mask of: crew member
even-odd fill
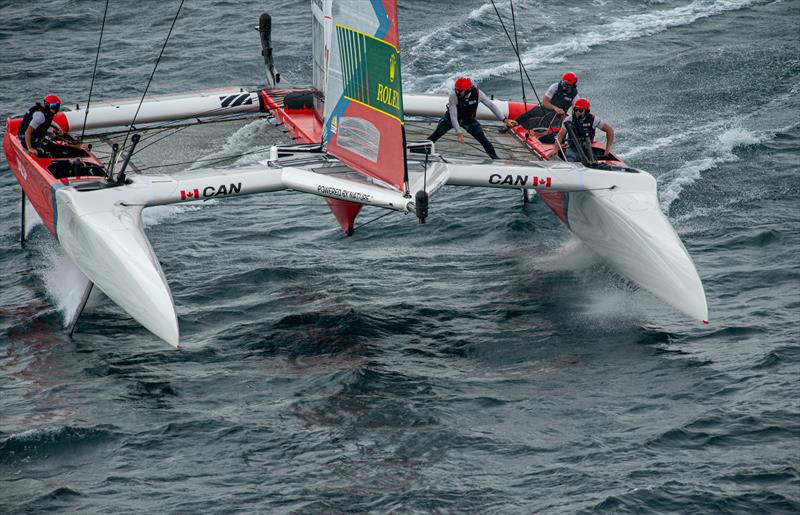
[[[50,128],[57,135],[62,135],[63,131],[56,125],[52,125],[53,118],[60,108],[61,104],[61,100],[57,95],[49,94],[44,99],[44,106],[38,102],[32,107],[28,111],[24,116],[18,130],[18,136],[23,146],[32,154],[37,157],[41,154],[45,153],[50,143],[47,135]]]
[[[572,72],[566,72],[562,76],[560,81],[552,84],[545,93],[540,106],[538,105],[517,117],[516,121],[527,129],[538,128],[560,127],[563,118],[577,97],[577,86],[578,76]]]
[[[558,145],[554,146],[548,157],[554,156],[567,138],[567,146],[565,153],[567,161],[581,161],[581,154],[579,146],[587,152],[593,152],[591,144],[594,140],[596,129],[600,129],[606,133],[606,142],[604,154],[600,159],[611,159],[611,150],[614,139],[614,129],[608,124],[590,112],[590,102],[586,99],[580,98],[575,101],[571,114],[565,118],[564,125],[570,122],[578,142],[570,135],[566,127],[562,127],[557,136]],[[593,160],[593,154],[586,154],[587,159]]]
[[[475,86],[469,78],[461,77],[455,83],[454,91],[450,93],[447,106],[447,110],[440,120],[435,130],[427,139],[434,143],[452,128],[456,131],[459,143],[464,145],[464,135],[462,127],[481,143],[486,153],[493,159],[499,159],[493,146],[486,136],[476,116],[479,102],[487,106],[498,119],[503,121],[509,128],[518,125],[515,121],[504,117],[498,107],[481,91]]]

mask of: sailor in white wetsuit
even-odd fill
[[[456,81],[454,91],[450,93],[447,106],[447,110],[440,120],[435,130],[427,139],[435,142],[451,129],[455,129],[459,143],[464,144],[464,134],[462,128],[468,132],[479,141],[490,158],[499,159],[493,146],[486,136],[476,116],[479,102],[488,107],[496,117],[510,127],[517,125],[515,121],[504,117],[497,106],[467,78],[461,77]]]

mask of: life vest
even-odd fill
[[[35,112],[42,112],[45,117],[45,121],[34,130],[31,136],[31,142],[34,147],[38,146],[47,134],[48,129],[50,128],[54,113],[37,102],[34,106],[30,108],[23,118],[18,130],[18,136],[23,143],[25,142],[25,134],[31,122]]]
[[[457,95],[458,102],[457,105],[457,114],[458,120],[467,122],[476,118],[479,100],[479,90],[473,85],[468,94],[464,96]]]
[[[579,120],[573,114],[572,119],[572,125],[576,136],[579,140],[584,141],[593,142],[595,137],[595,129],[593,125],[594,123],[595,117],[588,109]],[[576,148],[575,142],[568,135],[568,143],[572,148]]]
[[[550,100],[552,104],[566,111],[571,107],[574,100],[577,96],[577,86],[572,86],[572,93],[566,93],[563,82],[558,85],[556,92]]]

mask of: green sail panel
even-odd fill
[[[400,53],[392,44],[348,27],[337,25],[336,30],[341,57],[341,68],[343,80],[344,97],[389,116],[403,123],[402,88]]]

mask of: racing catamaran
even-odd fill
[[[8,119],[3,142],[5,156],[23,191],[22,218],[26,197],[69,257],[87,278],[84,300],[70,323],[73,328],[94,285],[152,333],[179,347],[179,327],[171,290],[143,229],[142,210],[147,207],[216,198],[288,190],[323,197],[346,235],[351,235],[361,207],[368,205],[414,215],[423,223],[428,216],[430,197],[445,185],[535,191],[565,225],[613,269],[693,319],[707,323],[708,313],[703,286],[690,256],[659,207],[655,180],[650,174],[629,167],[616,158],[599,162],[589,154],[582,164],[546,160],[552,145],[552,131],[517,127],[504,134],[489,130],[501,152],[500,161],[470,154],[445,139],[435,145],[423,139],[444,109],[446,97],[403,93],[396,0],[351,0],[334,4],[331,0],[312,0],[312,86],[304,88],[281,88],[272,55],[270,15],[261,15],[260,28],[269,85],[263,89],[229,88],[104,104],[57,114],[53,122],[66,132],[126,127],[139,130],[164,122],[228,116],[243,113],[265,113],[285,128],[296,144],[270,147],[269,158],[253,165],[195,171],[178,176],[125,173],[139,138],[135,135],[124,159],[116,146],[107,165],[92,154],[90,146],[56,145],[48,157],[28,154],[16,136],[21,119]],[[505,116],[515,118],[531,105],[513,101],[495,101]],[[481,120],[495,119],[483,106],[477,114]]]

